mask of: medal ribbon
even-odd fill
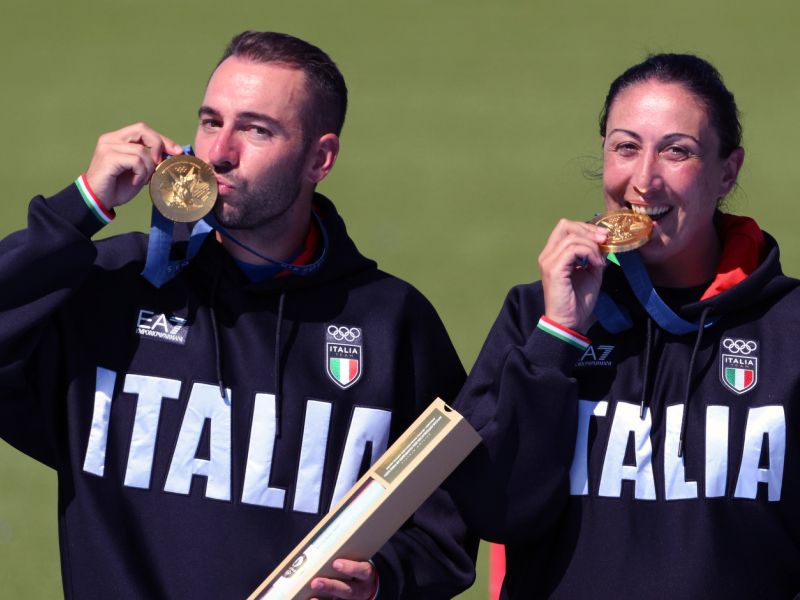
[[[145,266],[141,274],[145,279],[158,288],[175,277],[182,268],[186,266],[196,254],[205,238],[213,229],[203,220],[198,221],[192,230],[185,259],[169,260],[173,237],[174,223],[162,215],[154,206],[151,215],[151,227],[149,236]]]
[[[630,286],[640,304],[655,322],[663,329],[675,335],[683,335],[697,331],[700,323],[687,321],[679,316],[662,300],[653,286],[637,250],[615,255]],[[631,328],[633,324],[629,311],[615,303],[608,294],[601,290],[595,310],[595,315],[603,327],[611,333],[617,333]],[[718,319],[710,318],[704,324],[704,329],[712,326]]]
[[[308,275],[318,271],[327,257],[329,245],[328,234],[319,216],[312,209],[312,214],[316,221],[322,236],[322,251],[316,260],[306,265],[296,265],[266,256],[236,239],[218,222],[212,211],[194,225],[192,230],[185,258],[170,260],[170,252],[173,240],[174,222],[162,215],[154,206],[151,213],[151,226],[144,269],[141,274],[149,282],[158,288],[174,278],[191,260],[197,253],[207,235],[215,230],[237,245],[254,255],[296,275]],[[187,145],[183,147],[186,154],[193,155],[192,147]]]

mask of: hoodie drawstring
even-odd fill
[[[699,321],[699,325],[695,342],[690,359],[684,395],[682,417],[678,449],[678,457],[683,457],[683,450],[688,420],[688,413],[691,394],[691,385],[696,357],[702,341],[704,326],[711,307],[706,307],[701,314]]]
[[[282,289],[279,299],[274,351],[274,384],[276,403],[276,431],[280,438],[281,408],[281,333],[286,292]],[[209,303],[209,310],[213,334],[216,375],[221,397],[227,402],[222,370],[222,347],[220,340],[219,327],[214,303],[219,280],[219,271],[217,271],[212,284]]]
[[[678,449],[678,457],[683,457],[683,451],[687,428],[689,407],[691,396],[693,375],[697,356],[703,337],[704,330],[711,307],[706,307],[702,312],[698,324],[698,328],[689,363],[683,398],[683,410],[681,422]],[[648,391],[650,387],[650,378],[652,362],[652,356],[658,343],[660,329],[654,326],[653,320],[647,317],[644,369],[640,402],[640,418],[644,418],[646,409],[649,403],[648,398]]]
[[[274,362],[274,384],[276,420],[276,437],[281,437],[281,414],[282,410],[281,406],[282,402],[281,383],[281,332],[283,317],[284,305],[286,294],[285,290],[281,290],[279,299],[277,319],[275,339]]]
[[[281,333],[286,292],[282,289],[279,299],[275,339],[274,364],[274,384],[276,404],[276,433],[280,438],[281,430],[281,403],[282,399],[281,388]],[[227,402],[222,370],[222,347],[220,340],[219,328],[214,303],[219,280],[219,271],[217,271],[212,284],[209,302],[209,310],[213,334],[216,375],[221,397]]]
[[[218,266],[215,272],[209,299],[209,309],[211,321],[214,343],[214,354],[217,380],[219,387],[220,394],[223,400],[227,402],[224,382],[222,372],[222,350],[216,313],[214,304],[220,276],[220,270]]]
[[[645,356],[643,380],[640,401],[640,418],[644,419],[645,413],[645,407],[647,403],[647,393],[649,386],[649,380],[651,356],[654,344],[653,341],[653,322],[649,317],[647,318],[646,335]]]

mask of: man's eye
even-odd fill
[[[203,118],[200,122],[202,128],[207,129],[211,129],[216,128],[222,126],[218,120],[207,118]]]
[[[272,132],[268,129],[264,127],[255,125],[252,125],[246,128],[246,130],[253,135],[259,137],[272,137]]]

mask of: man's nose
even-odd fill
[[[215,135],[213,144],[209,147],[208,161],[215,167],[230,168],[238,165],[238,145],[233,131],[223,128]]]

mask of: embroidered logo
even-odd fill
[[[305,553],[301,553],[282,574],[282,578],[289,578],[296,574],[302,567],[307,561],[307,557]]]
[[[326,371],[329,377],[339,386],[343,389],[349,388],[359,380],[363,371],[363,337],[361,328],[336,325],[329,325],[326,332]]]
[[[724,338],[721,343],[720,378],[724,386],[737,394],[742,394],[751,390],[756,386],[758,378],[758,360],[757,353],[759,345],[757,341],[733,338]]]
[[[172,315],[168,315],[164,313],[159,313],[145,309],[139,309],[136,321],[136,333],[140,336],[153,338],[170,343],[181,345],[185,345],[189,327],[186,319]]]
[[[611,345],[596,345],[598,346],[589,345],[586,349],[580,359],[576,362],[575,366],[579,368],[590,367],[609,367],[613,366],[613,362],[609,358],[615,347]]]

